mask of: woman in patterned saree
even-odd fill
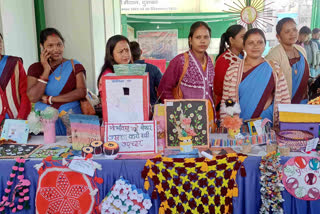
[[[225,76],[222,101],[221,116],[222,120],[226,114],[226,108],[224,108],[224,104],[227,99],[231,99],[235,102],[239,102],[241,110],[240,117],[244,120],[261,117],[263,118],[267,118],[272,121],[275,126],[278,124],[278,113],[277,107],[279,103],[290,103],[290,98],[284,76],[275,62],[271,61],[267,61],[261,56],[265,48],[266,40],[264,34],[261,30],[255,28],[247,31],[243,39],[245,55],[244,59],[239,62],[237,62],[230,66]]]
[[[64,40],[59,31],[53,28],[46,28],[40,34],[41,56],[41,62],[34,63],[29,67],[28,74],[28,88],[27,93],[29,98],[32,103],[35,103],[35,110],[43,110],[50,106],[56,108],[59,112],[64,111],[68,112],[72,109],[72,113],[78,114],[82,113],[79,100],[86,96],[85,69],[78,61],[63,58],[64,48]],[[66,135],[66,128],[59,118],[56,123],[56,135]]]
[[[209,121],[211,129],[214,130],[213,86],[214,70],[213,64],[211,59],[208,55],[206,51],[208,49],[211,39],[211,30],[207,24],[207,23],[199,21],[192,24],[188,38],[189,51],[178,55],[173,59],[171,60],[169,65],[160,82],[158,90],[158,94],[162,100],[167,99],[173,99],[177,96],[173,93],[175,87],[178,85],[180,78],[182,78],[180,86],[182,94],[182,99],[207,99],[209,102]],[[188,67],[184,66],[188,65]]]

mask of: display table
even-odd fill
[[[247,176],[243,178],[238,172],[237,178],[237,182],[239,189],[239,197],[233,199],[233,213],[250,214],[255,214],[259,212],[261,201],[260,196],[260,192],[259,175],[260,177],[259,166],[261,157],[249,157],[245,160],[244,164]],[[100,192],[100,201],[105,197],[116,180],[121,176],[128,180],[139,188],[143,188],[144,181],[141,177],[141,172],[145,164],[146,160],[111,160],[97,159],[96,161],[102,165],[102,171],[97,171],[98,177],[102,177],[105,182],[101,185],[97,185]],[[285,190],[283,192],[284,201],[283,206],[285,213],[290,214],[318,214],[320,211],[320,200],[310,202],[297,199],[292,196]],[[29,213],[27,214],[35,213],[35,199],[38,176],[37,170],[32,167],[36,164],[40,163],[42,160],[27,160],[25,166],[25,177],[31,181],[30,194],[30,201],[31,209],[29,210],[18,212],[19,213]],[[0,195],[3,195],[4,190],[11,171],[11,168],[16,161],[12,159],[10,160],[4,159],[0,161]],[[153,205],[149,213],[158,213],[158,209],[160,202],[159,200],[153,200]],[[281,157],[281,164],[284,164],[290,157]],[[151,195],[151,190],[154,188],[149,188],[149,195]]]

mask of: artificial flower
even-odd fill
[[[141,207],[139,205],[135,205],[131,207],[131,210],[134,211],[138,211]]]
[[[128,206],[133,206],[134,204],[132,200],[126,199],[124,203]]]
[[[148,214],[148,211],[145,209],[141,209],[140,212],[140,214]]]
[[[123,205],[118,208],[120,209],[122,213],[127,212],[128,212],[129,208],[127,205]]]
[[[123,193],[119,195],[119,199],[122,201],[125,201],[128,197],[126,193]]]
[[[139,203],[143,201],[144,197],[143,194],[138,194],[137,197],[137,202],[139,202]]]
[[[114,206],[118,208],[122,205],[122,203],[120,199],[115,199],[113,203]]]
[[[132,200],[136,200],[137,198],[138,193],[137,190],[133,190],[133,191],[129,193],[129,198]]]
[[[151,208],[152,204],[150,199],[144,199],[143,204],[143,205],[147,210]]]

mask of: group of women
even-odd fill
[[[213,129],[218,119],[223,119],[226,113],[224,108],[226,100],[230,99],[240,104],[241,110],[240,116],[244,120],[257,117],[268,118],[277,126],[277,104],[282,103],[303,103],[307,97],[307,83],[309,75],[309,70],[304,50],[296,44],[298,33],[296,24],[292,18],[284,18],[278,22],[276,27],[277,35],[280,44],[272,49],[266,58],[261,57],[267,43],[263,32],[258,29],[251,29],[247,31],[240,25],[231,25],[221,37],[220,50],[214,65],[211,59],[206,52],[210,44],[211,38],[211,28],[204,22],[196,22],[191,26],[188,38],[189,50],[175,57],[170,63],[159,84],[155,86],[160,100],[169,99],[207,99],[209,103],[209,112],[210,124]],[[85,79],[86,75],[85,68],[76,60],[63,58],[64,40],[59,31],[53,28],[47,28],[40,33],[41,56],[41,61],[31,65],[26,76],[22,64],[22,59],[15,57],[1,56],[0,67],[1,121],[5,118],[13,118],[26,119],[31,108],[31,102],[35,104],[35,110],[43,110],[50,105],[60,111],[81,113],[79,100],[85,97],[87,92]],[[100,77],[114,72],[113,65],[133,63],[131,54],[129,41],[125,36],[115,35],[107,41],[104,64],[98,79],[99,93],[101,89]],[[65,135],[65,128],[62,122],[58,121],[56,125],[58,134]],[[2,35],[0,48],[2,48]]]

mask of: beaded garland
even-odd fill
[[[7,186],[5,190],[5,194],[2,196],[2,200],[0,203],[0,212],[1,214],[5,214],[5,208],[8,207],[11,211],[13,213],[20,211],[24,209],[29,209],[29,203],[28,203],[30,198],[29,195],[29,187],[31,183],[28,179],[24,179],[24,174],[23,176],[25,161],[25,159],[21,158],[17,158],[16,161],[15,165],[12,167],[12,171],[10,175],[10,179],[7,182]],[[14,183],[14,180],[17,174],[18,183],[16,185],[12,193],[11,202],[10,199],[10,195],[12,187]],[[18,197],[18,204],[19,205],[15,206],[15,198]]]
[[[211,160],[204,158],[170,158],[158,156],[148,160],[142,172],[142,176],[145,180],[144,188],[148,190],[150,186],[149,177],[153,182],[155,187],[152,194],[152,198],[156,198],[158,191],[161,203],[159,210],[159,214],[170,213],[185,213],[189,214],[204,213],[232,213],[233,209],[232,204],[232,197],[238,197],[238,189],[236,183],[237,170],[241,168],[241,175],[245,177],[245,170],[242,164],[247,157],[247,155],[232,153],[215,157]]]

